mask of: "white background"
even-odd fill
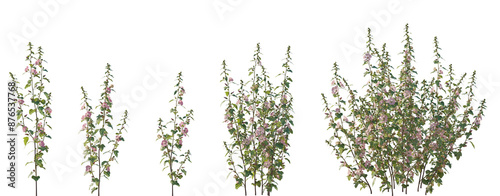
[[[279,73],[287,45],[292,47],[294,82],[291,90],[295,97],[295,132],[290,141],[291,162],[285,170],[285,175],[274,195],[370,195],[367,189],[358,191],[346,177],[347,171],[338,169],[340,165],[324,141],[333,133],[326,130],[328,123],[324,118],[320,93],[330,92],[331,65],[336,61],[340,64],[341,73],[359,88],[365,81],[362,77],[362,57],[366,27],[372,27],[377,47],[386,42],[396,67],[400,61],[404,24],[409,23],[415,46],[416,66],[420,78],[429,78],[432,67],[433,36],[439,36],[445,64],[453,63],[458,73],[477,71],[478,81],[477,98],[486,98],[488,108],[480,130],[473,135],[476,148],[467,147],[461,160],[452,162],[453,167],[443,180],[445,185],[436,188],[434,195],[498,195],[498,139],[500,135],[497,124],[500,93],[499,55],[500,35],[498,6],[486,1],[407,1],[403,0],[365,1],[273,1],[255,0],[119,1],[34,0],[30,1],[1,1],[0,6],[0,49],[2,89],[6,89],[8,71],[20,76],[26,65],[25,40],[44,47],[51,83],[47,90],[53,92],[52,140],[46,141],[51,150],[45,157],[48,168],[40,172],[39,195],[89,195],[90,176],[83,176],[85,168],[80,165],[84,135],[78,133],[81,127],[80,86],[85,86],[91,98],[98,99],[105,64],[111,63],[115,79],[115,118],[120,115],[119,111],[128,108],[130,113],[129,132],[124,135],[126,140],[120,147],[119,164],[112,164],[111,178],[102,182],[102,195],[169,195],[170,189],[167,173],[161,172],[159,144],[156,140],[156,122],[159,117],[167,118],[176,73],[183,70],[186,92],[184,105],[195,110],[195,120],[190,128],[190,137],[183,142],[192,152],[192,163],[187,165],[188,176],[180,181],[181,187],[176,189],[176,195],[197,196],[226,196],[243,195],[243,189],[235,190],[233,178],[225,179],[228,172],[222,142],[229,138],[223,121],[223,109],[220,105],[224,93],[219,74],[222,60],[226,59],[234,78],[245,79],[256,43],[261,42],[264,64],[272,75]],[[18,189],[7,188],[6,179],[1,177],[0,195],[34,195],[34,182],[26,177],[32,167],[19,166]],[[0,169],[7,166],[5,132],[1,132]],[[29,149],[19,144],[18,163],[23,165],[28,159]],[[421,195],[413,184],[408,191],[410,195]],[[54,4],[47,9],[43,6],[47,1]],[[389,195],[376,190],[373,195]],[[6,128],[6,120],[2,120],[1,127]],[[16,37],[19,42],[13,42],[11,37]],[[1,176],[7,175],[3,169]]]

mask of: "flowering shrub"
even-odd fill
[[[267,73],[261,62],[260,44],[257,44],[257,48],[253,57],[253,65],[249,70],[250,81],[246,82],[241,80],[238,84],[231,76],[224,60],[222,64],[222,81],[224,85],[225,95],[223,103],[226,107],[224,121],[231,136],[231,142],[224,142],[229,169],[234,175],[236,181],[235,188],[243,187],[246,195],[248,186],[252,185],[256,196],[258,191],[262,194],[266,191],[269,196],[273,189],[277,189],[277,181],[282,179],[286,161],[288,161],[289,136],[293,133],[292,97],[289,91],[289,86],[292,81],[288,74],[292,72],[291,67],[290,46],[287,51],[282,73],[278,75],[283,77],[280,86],[273,86]],[[235,90],[231,89],[232,84],[238,86]]]
[[[180,186],[178,180],[183,178],[187,173],[185,169],[184,164],[189,161],[190,163],[190,151],[181,152],[183,144],[183,138],[188,136],[188,129],[187,127],[193,119],[193,110],[186,110],[185,115],[180,114],[179,108],[185,108],[184,106],[183,97],[186,92],[182,84],[182,72],[180,72],[177,77],[177,84],[175,85],[174,98],[169,102],[174,102],[175,106],[170,109],[170,113],[173,113],[174,117],[170,121],[165,123],[161,118],[158,121],[158,128],[157,132],[159,133],[157,140],[162,140],[160,150],[163,152],[161,161],[164,166],[163,170],[169,169],[168,177],[169,176],[172,189],[172,196],[174,195],[174,185]],[[167,131],[169,124],[174,124],[171,130]],[[178,162],[178,166],[174,165]]]
[[[369,28],[368,32],[367,51],[363,57],[366,68],[364,75],[369,77],[368,83],[364,86],[366,93],[361,95],[348,84],[345,78],[339,75],[339,66],[335,63],[333,68],[332,91],[334,102],[331,106],[327,101],[326,96],[322,94],[325,106],[326,118],[330,120],[329,127],[334,130],[334,134],[327,142],[334,150],[341,164],[348,172],[348,179],[353,180],[355,187],[369,188],[371,194],[374,181],[370,185],[369,174],[372,178],[381,180],[380,191],[387,191],[395,189],[396,185],[400,185],[405,193],[410,183],[417,182],[417,192],[422,186],[426,185],[425,193],[432,193],[435,185],[441,185],[443,176],[451,166],[451,158],[459,159],[462,155],[462,150],[469,142],[473,145],[471,136],[472,132],[478,130],[486,107],[484,99],[475,110],[473,106],[474,96],[473,90],[476,83],[475,71],[466,85],[466,74],[456,78],[451,64],[447,69],[443,66],[437,39],[434,39],[435,69],[431,72],[436,75],[430,80],[418,81],[415,77],[417,73],[412,63],[414,59],[412,42],[407,24],[405,31],[404,48],[402,52],[403,59],[401,63],[398,79],[393,73],[394,68],[389,64],[391,59],[385,45],[380,50],[374,47]],[[342,95],[341,91],[346,92],[348,96]]]
[[[52,111],[50,107],[51,101],[51,93],[45,91],[45,83],[50,83],[50,81],[45,74],[48,70],[42,65],[46,62],[43,58],[44,53],[41,47],[39,47],[37,52],[33,51],[33,46],[30,41],[28,45],[29,53],[25,61],[29,61],[29,65],[25,68],[24,73],[28,78],[26,85],[21,86],[13,74],[11,72],[9,77],[17,84],[15,85],[21,88],[16,88],[17,99],[19,106],[17,112],[17,116],[18,122],[17,126],[21,126],[25,137],[23,138],[25,147],[28,143],[33,143],[33,160],[26,164],[34,164],[34,168],[29,175],[35,182],[35,195],[37,195],[37,183],[40,178],[38,172],[38,168],[42,168],[45,169],[43,155],[48,152],[49,148],[45,143],[45,138],[51,138],[51,136],[46,133],[47,128],[51,128],[47,121],[51,117]]]
[[[101,86],[103,87],[103,91],[99,100],[99,105],[94,108],[89,104],[90,100],[87,93],[82,86],[83,102],[81,108],[85,113],[81,118],[81,122],[84,122],[81,131],[85,132],[86,136],[84,153],[85,160],[82,164],[87,163],[84,175],[90,174],[92,183],[90,184],[91,193],[97,190],[100,196],[100,187],[101,177],[109,178],[111,173],[111,163],[117,159],[119,153],[118,149],[119,143],[125,140],[122,135],[127,122],[128,114],[127,109],[124,113],[119,124],[115,127],[119,127],[114,137],[109,138],[108,134],[113,128],[111,121],[113,118],[111,111],[113,104],[111,97],[114,85],[112,84],[113,78],[111,74],[111,69],[109,64],[107,64],[105,74],[105,81]],[[97,110],[97,115],[94,120],[94,110]],[[106,147],[111,148],[109,151]]]

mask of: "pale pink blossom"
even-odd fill
[[[31,72],[33,75],[37,75],[38,73],[36,69],[32,69]]]
[[[41,61],[41,59],[37,59],[35,63],[35,65],[40,65]]]
[[[25,72],[28,72],[29,71],[29,67],[28,65],[25,69]]]
[[[179,99],[178,104],[182,106],[183,105],[183,101],[181,99],[180,101]]]
[[[338,86],[334,86],[333,88],[332,86],[332,94],[337,95],[338,93]]]
[[[24,104],[24,100],[23,99],[19,99],[18,102],[20,105]]]
[[[371,54],[367,52],[368,53],[365,53],[363,57],[365,62],[366,62],[370,61],[372,56],[371,55]]]
[[[116,141],[118,142],[122,140],[122,137],[120,135],[116,135]]]
[[[88,165],[86,167],[86,172],[90,172],[91,171],[91,167],[92,166]]]
[[[161,143],[162,148],[163,147],[166,147],[168,145],[168,141],[167,140],[163,140]]]
[[[180,122],[179,125],[180,127],[184,127],[185,125],[185,123],[184,122]]]
[[[178,144],[181,145],[182,145],[183,142],[181,137],[178,141]]]
[[[27,131],[27,127],[25,126],[22,127],[24,133],[25,132]]]
[[[45,108],[45,112],[50,115],[52,113],[52,109],[50,107],[46,107],[48,108]]]
[[[45,147],[45,145],[43,141],[40,141],[39,145],[42,147]]]
[[[387,101],[388,104],[393,105],[394,105],[396,101],[395,100],[395,99],[391,97],[391,99],[390,97]]]
[[[267,168],[268,168],[272,165],[271,164],[269,161],[265,161],[264,163],[264,167]]]
[[[103,102],[101,105],[101,108],[108,109],[109,109],[109,104],[108,106],[107,102]]]
[[[229,77],[229,82],[233,82],[233,78],[231,77]]]

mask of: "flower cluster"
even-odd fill
[[[110,170],[111,164],[118,156],[118,146],[124,139],[122,135],[126,125],[128,117],[128,112],[125,111],[119,123],[116,127],[119,127],[114,137],[109,137],[109,131],[113,129],[111,121],[113,118],[111,111],[113,104],[110,94],[114,91],[113,89],[114,85],[112,84],[113,78],[111,74],[111,68],[109,64],[107,64],[105,74],[105,80],[102,86],[103,88],[103,92],[99,100],[100,102],[98,106],[94,109],[89,103],[90,100],[87,93],[83,87],[81,87],[83,98],[82,97],[83,102],[81,108],[84,112],[81,118],[81,122],[83,123],[81,131],[85,132],[86,138],[84,144],[85,148],[83,154],[84,154],[86,166],[84,175],[90,174],[92,183],[91,183],[90,188],[92,193],[97,190],[100,196],[100,187],[101,177],[109,178],[111,169]],[[94,121],[93,115],[95,110],[97,110],[97,114]],[[106,147],[111,148],[109,151]]]
[[[329,128],[334,129],[334,135],[326,143],[333,148],[337,158],[341,160],[341,167],[345,167],[348,172],[348,179],[353,181],[355,186],[368,187],[372,192],[368,177],[377,178],[381,181],[380,191],[393,191],[396,185],[401,185],[402,191],[407,192],[410,183],[417,182],[417,191],[426,184],[426,193],[432,193],[434,186],[442,184],[442,177],[451,166],[451,158],[459,159],[462,155],[462,148],[471,142],[471,132],[478,130],[486,107],[483,99],[475,110],[473,106],[474,95],[473,91],[476,81],[474,72],[467,85],[463,85],[466,75],[456,78],[451,65],[447,68],[442,66],[437,38],[434,39],[435,69],[431,72],[436,75],[430,80],[419,81],[414,77],[417,73],[412,63],[414,59],[414,52],[407,25],[405,29],[404,50],[400,53],[404,56],[400,66],[398,79],[392,74],[393,68],[390,64],[390,57],[385,45],[380,49],[374,48],[370,31],[368,33],[367,51],[364,55],[364,65],[367,66],[365,76],[369,76],[365,95],[358,95],[357,91],[352,89],[345,79],[339,75],[339,69],[336,63],[333,68],[334,74],[332,81],[332,94],[335,100],[333,106],[328,103],[325,94],[322,95],[325,105],[326,118],[330,121]],[[342,89],[348,96],[342,96]]]
[[[182,153],[183,138],[187,137],[189,130],[187,126],[190,124],[193,119],[193,110],[188,110],[184,107],[183,98],[186,92],[182,84],[182,72],[180,72],[177,77],[177,82],[175,86],[174,97],[170,102],[174,102],[175,106],[169,110],[175,116],[170,121],[165,123],[161,118],[158,121],[158,133],[157,140],[161,140],[160,150],[163,152],[161,162],[164,166],[163,170],[169,169],[168,177],[169,175],[172,191],[172,196],[174,195],[174,185],[180,186],[181,185],[177,182],[185,176],[187,172],[185,169],[184,164],[190,161],[190,151],[188,150]],[[181,115],[181,108],[185,108],[185,113]],[[168,125],[172,123],[172,128],[168,131]]]
[[[242,81],[238,84],[230,75],[225,60],[222,64],[222,81],[224,85],[225,95],[224,99],[225,111],[224,121],[231,136],[231,142],[224,142],[229,169],[234,175],[236,188],[243,187],[246,195],[249,180],[254,189],[256,196],[258,190],[262,195],[266,191],[269,196],[273,189],[277,189],[278,181],[282,179],[286,160],[288,163],[289,136],[293,133],[292,97],[289,91],[289,86],[292,81],[288,74],[292,72],[290,68],[291,60],[289,46],[286,55],[286,59],[282,66],[284,70],[279,76],[283,77],[280,86],[273,86],[267,73],[261,62],[260,46],[258,43],[253,60],[253,65],[249,70],[250,81],[246,82]],[[231,85],[238,85],[238,89],[232,90]]]
[[[45,142],[45,138],[51,138],[51,136],[47,134],[47,128],[51,128],[47,121],[52,116],[52,110],[50,107],[52,94],[45,90],[45,84],[51,82],[46,76],[47,69],[43,66],[46,61],[42,58],[44,53],[41,47],[39,47],[37,53],[33,49],[33,45],[29,42],[28,47],[29,53],[25,60],[29,62],[29,64],[25,69],[23,75],[28,75],[28,79],[25,85],[21,86],[15,77],[14,74],[10,73],[11,79],[16,83],[19,88],[16,88],[17,102],[19,105],[17,112],[17,116],[18,122],[17,126],[21,126],[25,137],[23,138],[25,147],[28,143],[33,143],[33,159],[26,164],[34,164],[34,168],[29,175],[35,182],[35,191],[37,195],[37,183],[40,178],[38,172],[38,168],[42,168],[45,169],[45,162],[43,156],[48,152],[49,148]]]

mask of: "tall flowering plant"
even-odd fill
[[[271,82],[267,72],[261,61],[260,45],[258,43],[253,59],[253,64],[248,71],[251,79],[245,83],[242,79],[238,83],[228,75],[230,71],[224,60],[222,64],[222,80],[224,84],[225,98],[224,96],[225,114],[224,121],[227,125],[227,129],[231,137],[230,142],[224,142],[229,169],[236,181],[235,188],[243,187],[246,196],[248,193],[246,189],[253,185],[254,195],[260,192],[262,196],[266,191],[269,196],[273,189],[277,189],[278,181],[283,178],[283,171],[288,160],[289,136],[293,133],[292,96],[289,90],[292,79],[288,76],[292,72],[291,67],[290,46],[287,50],[285,61],[282,66],[284,71],[279,74],[282,78],[279,86],[274,86]],[[234,90],[231,86],[237,86]]]
[[[45,75],[48,70],[44,66],[45,61],[43,57],[44,52],[40,46],[37,51],[34,51],[31,41],[28,45],[28,51],[29,53],[26,59],[29,63],[25,69],[23,75],[29,75],[26,84],[21,86],[14,74],[10,73],[11,78],[19,88],[15,89],[19,106],[17,112],[17,117],[18,123],[16,126],[21,126],[25,136],[23,139],[25,146],[31,143],[33,144],[33,159],[25,165],[33,164],[34,168],[29,175],[35,182],[35,195],[37,195],[38,182],[40,178],[38,168],[45,169],[45,161],[43,157],[48,152],[49,148],[45,143],[46,138],[51,138],[51,136],[47,134],[46,130],[51,128],[47,120],[51,118],[52,110],[50,107],[52,94],[45,90],[45,85],[51,81]]]
[[[174,185],[179,186],[181,185],[177,182],[184,177],[187,173],[184,166],[187,162],[190,162],[190,152],[189,150],[182,152],[183,142],[183,138],[187,137],[189,131],[187,127],[193,119],[193,110],[189,110],[184,107],[183,97],[186,92],[182,84],[182,72],[180,72],[177,77],[177,82],[175,86],[174,97],[170,102],[174,102],[175,106],[169,110],[175,116],[169,120],[171,121],[165,122],[159,117],[158,124],[158,135],[157,140],[161,140],[161,145],[160,150],[163,152],[161,162],[164,166],[163,170],[169,169],[168,175],[170,179],[172,196],[174,195]],[[186,111],[180,111],[183,107]],[[168,128],[171,123],[171,129]]]
[[[89,188],[92,193],[97,190],[99,196],[100,194],[101,184],[101,177],[109,178],[111,173],[111,163],[116,161],[119,153],[118,148],[120,142],[124,141],[123,132],[127,130],[125,129],[128,117],[127,109],[124,113],[119,124],[115,125],[118,129],[114,136],[109,137],[109,131],[113,130],[113,126],[111,122],[113,118],[111,111],[113,104],[111,97],[111,93],[114,91],[113,78],[111,74],[111,68],[109,64],[107,64],[105,73],[104,82],[102,85],[103,91],[100,96],[99,105],[94,108],[89,104],[90,98],[89,100],[87,92],[82,86],[81,88],[83,96],[81,109],[85,112],[81,119],[84,124],[82,125],[81,132],[85,132],[86,138],[84,144],[85,148],[83,153],[85,160],[82,164],[86,164],[84,175],[91,175],[91,183]]]
[[[325,95],[322,94],[325,107],[325,114],[329,122],[329,129],[333,129],[333,136],[325,142],[332,147],[342,166],[346,168],[348,173],[347,178],[353,181],[355,187],[370,188],[370,194],[376,178],[380,180],[380,190],[393,192],[397,185],[401,185],[402,191],[406,193],[410,183],[416,182],[418,192],[426,184],[425,194],[432,193],[435,185],[441,185],[443,176],[451,166],[451,158],[459,159],[462,155],[462,149],[469,143],[473,144],[471,140],[472,132],[478,130],[486,107],[484,99],[474,108],[474,88],[476,83],[475,70],[467,83],[466,74],[456,77],[452,65],[444,68],[437,38],[434,38],[434,68],[432,72],[434,76],[429,80],[418,81],[415,77],[417,73],[413,65],[414,57],[413,42],[406,24],[404,40],[404,49],[400,54],[404,57],[399,67],[399,77],[392,73],[394,69],[390,64],[390,57],[385,44],[379,50],[373,46],[370,29],[368,29],[367,51],[364,55],[365,76],[370,78],[364,86],[366,93],[361,95],[349,85],[346,79],[340,75],[338,65],[334,63],[332,85],[333,104],[329,104]]]

